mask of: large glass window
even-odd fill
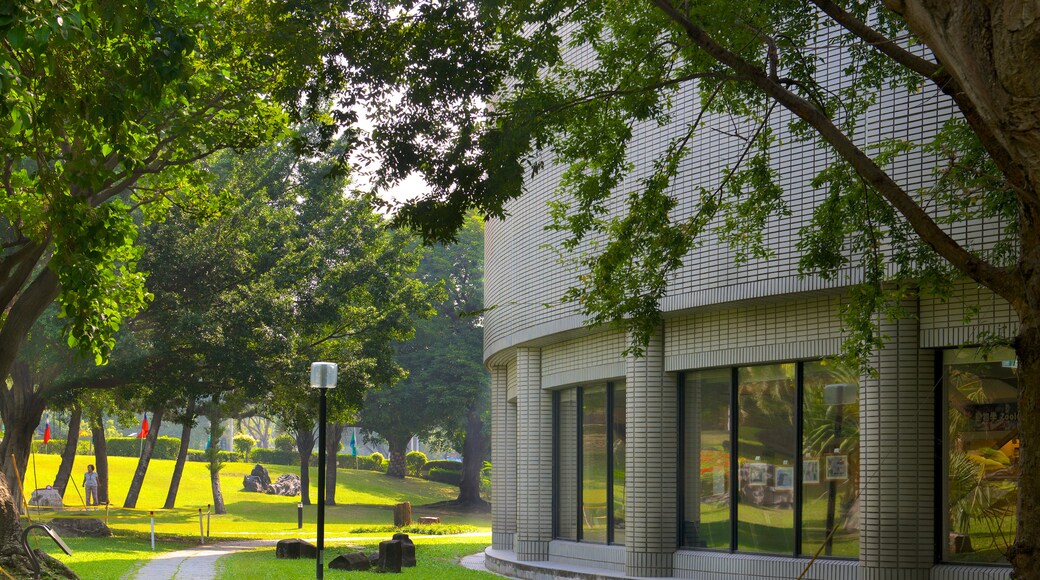
[[[803,406],[801,514],[802,553],[810,555],[857,557],[859,544],[859,407],[857,377],[839,365],[825,362],[808,362],[803,365]]]
[[[1014,541],[1019,468],[1018,386],[1016,357],[1011,349],[993,349],[988,352],[968,349],[944,351],[943,356],[943,374],[946,397],[946,443],[945,525],[946,529],[945,558],[951,561],[1004,563],[1004,550]]]
[[[858,480],[859,474],[858,381],[855,373],[829,361],[813,361],[687,372],[683,377],[684,428],[683,545],[688,547],[770,553],[850,557],[858,556]]]
[[[689,373],[685,377],[684,403],[685,408],[684,463],[685,475],[683,540],[685,546],[716,549],[729,549],[731,542],[730,474],[731,466],[731,369],[716,369]]]
[[[794,465],[796,453],[796,381],[794,364],[784,364],[738,368],[738,395],[739,423],[737,428],[738,438],[738,475],[739,487],[737,517],[738,549],[756,552],[789,553],[794,552]]]
[[[610,383],[559,391],[555,393],[555,480],[556,492],[555,521],[556,537],[563,539],[620,544],[624,542],[625,510],[625,392],[623,384]]]
[[[607,432],[607,390],[605,386],[583,388],[582,397],[582,521],[583,526],[582,539],[592,542],[607,543],[608,503],[607,498],[608,473]]]

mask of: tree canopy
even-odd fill
[[[451,238],[462,215],[474,208],[489,216],[502,217],[504,203],[523,194],[523,177],[551,166],[563,171],[552,215],[577,266],[578,282],[565,296],[592,324],[619,323],[643,343],[661,323],[660,302],[667,291],[669,276],[706,235],[718,236],[735,248],[738,260],[769,258],[765,227],[784,227],[789,213],[783,180],[772,165],[781,145],[811,143],[830,161],[810,181],[823,195],[808,226],[800,229],[800,272],[830,278],[842,276],[852,302],[845,312],[848,357],[861,363],[885,340],[877,328],[878,312],[899,315],[898,300],[919,291],[948,296],[953,279],[968,278],[1008,301],[1021,325],[1012,341],[1019,359],[1022,454],[1018,538],[1009,555],[1020,577],[1040,577],[1040,420],[1024,415],[1040,407],[1040,262],[1040,124],[1040,76],[1040,19],[1032,6],[1010,0],[993,2],[909,0],[761,0],[685,3],[672,0],[537,3],[505,1],[482,5],[480,17],[493,24],[489,79],[498,82],[489,106],[453,125],[446,117],[436,127],[451,137],[431,175],[467,175],[458,163],[474,166],[477,184],[463,195],[433,179],[428,195],[407,205],[396,217],[434,239]],[[730,117],[744,146],[718,170],[720,186],[697,190],[693,212],[676,212],[675,188],[703,120],[713,115]],[[924,91],[947,104],[949,118],[938,131],[916,142],[863,130],[885,93],[911,95]],[[697,93],[694,110],[648,173],[632,178],[629,146],[638,125],[663,127],[677,117],[673,107],[681,91]],[[934,160],[936,172],[924,186],[899,174],[900,161],[910,154]],[[980,220],[994,228],[984,245],[954,233],[960,225]],[[885,114],[912,119],[916,111],[894,105]],[[622,210],[610,204],[627,178]],[[823,56],[832,47],[842,52],[841,61]]]

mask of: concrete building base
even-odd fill
[[[796,579],[800,577],[806,580],[862,580],[865,572],[855,560],[819,560],[810,565],[810,559],[759,555],[686,551],[679,551],[674,554],[672,578],[701,580],[750,579]],[[562,557],[544,561],[519,561],[515,552],[488,548],[485,552],[485,566],[490,571],[504,576],[526,580],[574,579],[579,580],[640,580],[648,577],[626,575],[620,571],[599,567],[570,558]],[[990,566],[936,565],[929,570],[926,577],[930,580],[1010,580],[1010,569],[1006,567]],[[550,552],[568,553],[566,542],[553,542]],[[904,570],[893,569],[890,578],[910,578]],[[621,547],[602,546],[606,551],[616,550]]]

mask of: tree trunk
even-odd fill
[[[142,446],[141,455],[130,485],[123,508],[135,508],[154,449],[165,410],[165,405],[156,405],[152,410],[152,422],[147,436]]]
[[[32,578],[34,572],[29,559],[22,547],[21,540],[21,533],[22,529],[15,500],[10,491],[4,478],[0,478],[0,567],[9,575],[19,578]],[[41,577],[46,578],[62,577],[74,579],[79,578],[69,568],[41,550],[35,550],[41,570]]]
[[[92,426],[92,437],[94,445],[95,465],[95,469],[98,475],[98,502],[101,506],[109,504],[108,484],[108,467],[107,444],[105,436],[104,414],[98,413],[94,418]]]
[[[407,473],[407,468],[405,458],[407,448],[407,444],[411,436],[403,438],[387,438],[389,453],[389,463],[387,476],[403,479]]]
[[[340,424],[328,425],[326,440],[326,484],[325,488],[326,496],[326,500],[325,505],[330,506],[337,505],[335,500],[337,476],[337,454],[345,427]]]
[[[1019,383],[1018,403],[1019,409],[1020,458],[1018,492],[1017,537],[1009,551],[1008,558],[1014,568],[1015,578],[1022,580],[1040,580],[1040,419],[1040,363],[1040,321],[1031,325],[1023,324],[1015,344],[1019,365],[1017,374]]]
[[[214,396],[212,409],[208,417],[210,422],[210,446],[207,451],[209,461],[208,468],[210,472],[213,503],[213,513],[220,515],[227,512],[222,494],[219,475],[224,466],[219,458],[219,443],[224,431],[219,411],[219,399]]]
[[[16,512],[21,512],[24,505],[22,490],[34,434],[41,420],[46,401],[35,393],[31,371],[24,362],[18,361],[11,365],[10,376],[12,384],[11,388],[0,389],[0,411],[5,427],[2,440],[0,440],[0,463]]]
[[[479,410],[474,406],[467,415],[465,435],[463,445],[463,461],[459,495],[455,503],[459,504],[488,506],[487,502],[480,497],[480,491],[481,473],[487,445],[482,422]]]
[[[311,505],[309,490],[310,481],[309,474],[309,465],[310,459],[315,443],[315,438],[314,433],[310,430],[297,430],[296,435],[296,443],[300,458],[301,501],[305,505]]]
[[[73,409],[70,418],[65,446],[61,456],[61,462],[53,486],[58,489],[60,494],[64,497],[69,480],[71,476],[77,451],[78,441],[82,417],[82,407],[77,403]]]
[[[179,449],[166,500],[164,505],[164,509],[174,509],[176,500],[190,442],[190,436],[195,417],[195,398],[190,397],[185,413],[184,420],[182,423],[182,430]]]

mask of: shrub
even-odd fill
[[[285,451],[278,449],[271,449],[257,448],[252,451],[251,458],[252,462],[263,464],[278,465],[298,465],[300,458],[299,453],[294,450]]]
[[[107,439],[107,452],[111,456],[136,457],[140,455],[142,440],[135,437],[119,437]],[[175,459],[180,446],[180,438],[165,436],[157,437],[153,451],[152,457],[156,459]]]
[[[490,462],[485,461],[480,476],[480,493],[482,497],[490,498],[492,493],[491,489],[492,485],[492,466]]]
[[[417,451],[413,451],[406,454],[405,459],[407,471],[410,475],[418,477],[420,472],[425,464],[427,463],[427,457],[423,452]]]
[[[427,477],[428,472],[433,469],[440,469],[450,471],[462,472],[462,463],[458,461],[448,460],[435,460],[426,462],[421,471],[421,476]]]
[[[236,452],[240,453],[245,458],[249,459],[251,450],[255,447],[257,440],[245,434],[239,434],[233,437],[233,446]]]
[[[425,478],[428,480],[453,485],[458,486],[461,482],[461,471],[452,470],[434,467],[430,469]]]
[[[385,458],[381,453],[377,452],[373,452],[369,457],[377,468],[382,466],[385,460]]]
[[[293,437],[287,434],[279,434],[274,440],[274,447],[276,450],[290,452],[298,452],[295,440]]]
[[[240,453],[221,450],[218,453],[218,459],[222,462],[238,462],[242,461]],[[200,462],[208,462],[209,460],[205,450],[188,450],[187,461]]]

